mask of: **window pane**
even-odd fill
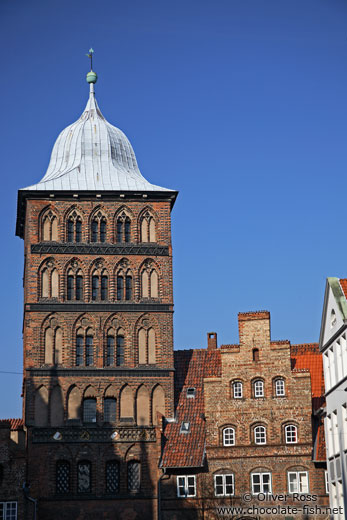
[[[177,478],[178,496],[185,496],[185,477],[179,477]]]
[[[263,480],[263,488],[262,492],[264,493],[268,493],[271,492],[271,485],[270,474],[262,474]]]
[[[288,476],[289,486],[289,492],[292,493],[296,492],[298,491],[297,480],[297,474],[293,472],[290,472]]]
[[[255,397],[262,397],[264,396],[264,392],[263,387],[264,389],[263,382],[261,381],[256,381],[254,385]]]
[[[195,477],[193,476],[188,476],[187,479],[187,495],[190,496],[195,496]]]
[[[240,382],[235,382],[233,385],[233,394],[234,398],[242,398],[242,383]]]
[[[280,379],[278,380],[276,380],[275,387],[276,392],[276,396],[283,396],[285,395],[284,384],[284,380]]]
[[[115,346],[114,337],[112,336],[108,336],[107,339],[107,352],[106,365],[108,366],[112,366],[114,363],[114,344]]]
[[[93,365],[93,336],[86,336],[86,366],[90,366]]]
[[[86,461],[87,462],[81,462],[78,464],[77,475],[78,484],[77,489],[78,489],[78,493],[87,493],[91,491],[91,465],[90,463]]]
[[[74,276],[70,275],[67,278],[67,300],[72,300],[73,296]]]
[[[96,421],[96,399],[94,398],[85,398],[83,402],[83,422],[90,422],[95,423]]]
[[[70,466],[69,462],[65,461],[58,461],[56,467],[56,492],[59,494],[64,494],[70,492]]]
[[[104,403],[104,421],[107,422],[112,422],[116,421],[116,399],[114,398],[105,398]]]
[[[5,509],[3,515],[4,520],[17,520],[17,502],[6,502],[4,503]],[[1,508],[0,510],[0,516],[1,514]],[[2,518],[1,515],[0,518]]]
[[[73,232],[74,224],[73,220],[69,220],[67,226],[67,232],[68,230],[67,236],[68,234],[67,238],[68,242],[73,242]]]
[[[234,492],[233,487],[233,475],[225,475],[225,494],[228,495],[233,495]]]
[[[134,492],[139,490],[140,488],[140,463],[135,461],[130,461],[128,464],[128,490]]]
[[[98,232],[98,222],[95,220],[92,221],[91,230],[91,241],[93,242],[97,242],[98,236],[97,238]]]
[[[96,301],[98,297],[99,281],[99,277],[95,275],[93,276],[92,277],[92,300]]]
[[[307,472],[300,472],[299,475],[299,492],[304,493],[308,493],[308,476]]]
[[[124,363],[124,336],[118,335],[117,338],[117,346],[116,361],[116,365],[119,366],[123,365]]]
[[[132,277],[130,276],[126,276],[126,300],[131,300],[132,298]]]
[[[79,366],[83,365],[83,336],[77,336],[76,339],[76,365]]]
[[[108,292],[108,277],[106,276],[102,276],[101,279],[101,300],[107,300]]]
[[[116,239],[118,243],[121,243],[123,240],[122,232],[123,224],[122,220],[120,219],[118,219],[117,222],[117,239]]]
[[[215,475],[215,495],[220,496],[224,494],[223,485],[223,478],[221,475],[217,475],[216,477]]]
[[[108,461],[106,465],[106,489],[108,493],[118,493],[119,489],[119,463],[116,461]]]
[[[285,427],[285,431],[286,443],[296,443],[297,441],[297,429],[295,425],[289,425]]]
[[[82,222],[79,220],[77,220],[76,223],[76,242],[81,242],[82,240]]]
[[[83,283],[83,277],[80,275],[79,274],[76,278],[76,300],[80,300],[82,299]]]
[[[104,220],[102,220],[100,224],[100,242],[105,242],[106,240],[106,221]]]
[[[126,218],[125,223],[125,242],[130,242],[130,219],[128,218]]]
[[[117,276],[117,300],[122,300],[123,298],[123,277],[121,276]]]
[[[223,444],[226,446],[234,445],[235,443],[235,432],[233,428],[225,428],[223,431]]]

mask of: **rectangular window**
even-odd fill
[[[94,398],[85,398],[83,402],[83,422],[90,423],[95,423],[96,421],[96,399]]]
[[[307,493],[309,492],[308,481],[308,472],[304,471],[305,472],[288,472],[288,489],[289,493]]]
[[[125,221],[125,242],[130,242],[130,220],[127,218]]]
[[[79,275],[77,275],[76,280],[76,300],[82,300],[83,284],[83,277]]]
[[[117,276],[117,300],[123,300],[123,277],[121,276]]]
[[[221,475],[216,475],[214,476],[214,480],[215,496],[230,496],[234,495],[234,478],[233,474],[229,474],[223,475],[225,474]]]
[[[0,520],[17,520],[17,502],[0,502]]]
[[[101,242],[105,242],[106,240],[106,221],[102,220],[100,224],[100,240]]]
[[[67,241],[69,242],[73,242],[73,240],[74,222],[71,220],[68,221],[67,230]]]
[[[76,242],[78,243],[82,241],[82,222],[79,220],[77,220],[76,223]]]
[[[67,280],[67,300],[72,300],[73,298],[74,282],[74,278],[72,275],[68,275]]]
[[[124,336],[117,335],[117,344],[116,361],[116,365],[118,366],[122,366],[124,363]]]
[[[105,398],[104,403],[104,421],[107,422],[115,422],[116,420],[116,399],[114,398]]]
[[[113,493],[115,494],[119,492],[119,465],[118,461],[108,461],[106,464],[106,491],[109,493]]]
[[[78,463],[77,472],[77,479],[78,483],[77,487],[78,493],[89,493],[91,490],[91,466],[90,462],[84,461],[86,462],[82,462]]]
[[[56,464],[56,490],[57,494],[65,494],[69,493],[70,489],[70,465],[68,461],[58,461]]]
[[[275,392],[276,396],[285,396],[285,389],[284,380],[282,379],[277,379],[275,383]]]
[[[326,494],[329,494],[329,481],[328,472],[326,469],[324,473],[325,483],[325,488]]]
[[[123,241],[122,238],[122,232],[123,224],[121,220],[119,218],[117,221],[117,243],[121,243]]]
[[[78,366],[82,366],[83,364],[83,336],[77,336],[76,339],[76,365]]]
[[[92,276],[92,300],[94,301],[98,299],[99,281],[99,277],[97,276]]]
[[[131,300],[132,298],[132,277],[130,276],[126,276],[126,300]]]
[[[251,476],[252,494],[267,493],[271,493],[272,491],[271,480],[271,473],[252,473]]]
[[[102,276],[101,279],[101,300],[107,300],[108,294],[108,277],[106,276]]]
[[[98,228],[98,223],[95,219],[92,223],[91,230],[92,231],[91,236],[91,241],[93,242],[97,242]]]
[[[93,365],[93,336],[86,336],[86,366],[90,366]]]
[[[131,492],[137,492],[140,490],[141,480],[141,466],[139,462],[135,461],[132,461],[128,462],[128,490]]]
[[[177,476],[177,496],[180,497],[192,497],[196,496],[196,477],[194,476]]]

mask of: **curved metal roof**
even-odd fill
[[[89,99],[84,111],[78,120],[63,130],[58,137],[53,148],[49,165],[46,173],[40,182],[22,190],[33,190],[68,191],[72,190],[95,191],[173,191],[150,183],[143,177],[138,167],[134,151],[129,141],[123,132],[106,121],[99,108],[95,98],[94,86],[91,82]]]

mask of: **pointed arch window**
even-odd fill
[[[76,268],[72,269],[69,269],[67,275],[67,300],[70,301],[75,300],[80,301],[83,297],[83,275],[81,270]]]
[[[89,328],[86,332],[80,328],[76,335],[76,366],[92,366],[94,363],[94,347],[93,342],[94,340],[92,331]]]
[[[143,216],[141,222],[141,242],[156,242],[156,230],[155,221],[153,217],[149,212],[150,211],[146,211]]]
[[[98,269],[93,272],[92,279],[92,300],[95,301],[100,301],[98,300],[104,301],[108,299],[108,275],[106,270],[102,270]]]
[[[125,275],[124,271],[119,271],[117,275],[117,301],[127,300],[128,301],[133,299],[133,281],[131,273],[128,271]]]
[[[59,274],[52,261],[48,261],[45,265],[41,272],[41,298],[58,298],[59,294]]]
[[[67,242],[72,243],[78,243],[82,241],[82,220],[80,215],[74,210],[69,216],[67,220],[66,226],[67,232]]]
[[[156,270],[152,268],[151,264],[147,264],[141,275],[141,284],[142,298],[159,298],[159,278]]]
[[[44,361],[46,365],[58,364],[62,364],[62,331],[60,327],[53,329],[52,327],[48,327],[45,331],[44,336]]]
[[[116,226],[116,239],[117,243],[129,243],[131,239],[131,221],[124,211],[117,217]]]
[[[156,343],[155,332],[153,328],[146,329],[141,327],[138,334],[139,364],[156,364]]]
[[[115,345],[115,338],[113,332],[109,332],[107,336],[107,346],[106,361],[106,365],[111,367],[114,363]]]
[[[124,349],[125,345],[124,334],[122,330],[120,329],[117,334],[116,356],[116,366],[120,366],[124,365],[125,358],[125,354]]]
[[[94,216],[91,222],[91,242],[102,242],[102,243],[106,242],[107,236],[107,223],[106,218],[99,210]]]
[[[58,222],[57,218],[51,210],[50,211],[44,215],[44,216],[42,220],[42,227],[41,232],[42,240],[45,241],[58,241]]]

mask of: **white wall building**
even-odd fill
[[[329,491],[330,503],[331,507],[343,507],[344,514],[335,515],[335,519],[341,520],[347,518],[347,279],[328,278],[326,285],[319,346],[323,356],[326,405],[325,430]]]

